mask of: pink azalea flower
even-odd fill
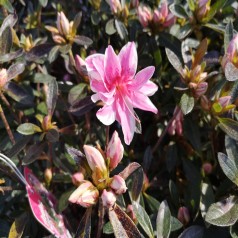
[[[158,88],[154,83],[150,81],[155,69],[154,66],[150,66],[142,70],[136,74],[137,64],[138,60],[135,43],[133,42],[129,42],[123,47],[117,56],[110,44],[106,50],[105,55],[101,54],[95,54],[87,57],[85,61],[90,81],[92,91],[96,93],[92,97],[93,102],[100,100],[104,102],[104,106],[96,113],[97,117],[103,124],[108,125],[112,124],[116,120],[121,124],[124,136],[125,143],[130,144],[134,134],[137,130],[136,123],[141,123],[132,108],[136,108],[157,113],[158,111],[148,97],[154,94]]]

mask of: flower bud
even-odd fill
[[[52,173],[52,168],[46,168],[44,172],[44,176],[46,183],[46,184],[50,184],[51,181],[53,176]]]
[[[109,3],[112,13],[115,14],[121,11],[122,10],[122,6],[121,5],[120,0],[107,0],[108,4]]]
[[[236,34],[230,42],[227,49],[227,58],[226,56],[224,57],[229,59],[228,60],[232,62],[237,68],[238,66],[238,34]]]
[[[210,4],[211,0],[198,0],[198,4],[196,14],[197,19],[200,21],[207,16],[207,14],[210,10]]]
[[[4,68],[3,67],[0,71],[0,89],[2,89],[4,87],[8,80],[7,70]]]
[[[57,26],[58,30],[61,35],[65,36],[69,35],[70,31],[70,26],[69,21],[66,17],[64,13],[61,11],[62,12],[58,12],[57,17]]]
[[[84,180],[78,188],[73,192],[69,198],[69,200],[71,203],[75,203],[87,208],[97,203],[99,195],[99,192],[96,187],[94,187],[92,183],[90,181]]]
[[[134,222],[135,224],[137,221],[136,214],[135,213],[132,205],[130,203],[127,207],[126,212],[128,215]]]
[[[83,76],[85,75],[85,71],[85,70],[87,70],[82,67],[86,67],[85,62],[79,55],[76,55],[75,58],[75,63],[76,69],[79,74]]]
[[[114,190],[116,194],[121,194],[126,192],[127,188],[125,181],[121,176],[117,175],[115,175],[115,177],[114,175],[110,184],[110,187]]]
[[[171,135],[175,135],[175,133],[180,136],[181,136],[183,132],[183,128],[182,124],[183,120],[183,114],[181,109],[177,106],[176,107],[174,111],[173,115],[177,115],[176,116],[172,122],[169,128],[168,129],[168,133]]]
[[[211,107],[211,103],[205,95],[202,95],[201,97],[201,101],[200,102],[203,109],[209,111]]]
[[[177,217],[180,222],[184,225],[187,225],[188,224],[190,220],[190,216],[188,208],[183,206],[184,207],[180,207],[178,211],[178,215]]]
[[[107,156],[110,160],[109,166],[110,170],[112,170],[117,167],[117,166],[122,159],[123,158],[124,148],[118,135],[117,131],[115,131],[112,136],[111,141],[110,139],[109,143],[107,147],[107,151],[106,154]]]
[[[208,86],[208,83],[206,82],[202,82],[198,84],[197,83],[197,88],[195,90],[194,94],[195,94],[194,96],[198,98],[199,97],[205,94],[207,90]]]
[[[211,173],[213,169],[212,165],[210,164],[212,163],[207,162],[203,164],[202,167],[203,170],[206,175],[212,174]]]
[[[65,39],[61,36],[57,34],[53,34],[52,37],[55,43],[59,44],[63,44],[66,43]]]
[[[84,176],[82,172],[76,172],[78,173],[74,173],[71,178],[72,179],[72,183],[76,186],[79,186],[84,179]]]
[[[93,147],[88,145],[84,145],[84,150],[86,157],[88,163],[92,171],[95,171],[97,167],[102,172],[107,170],[106,166],[105,161],[102,155],[97,149]]]
[[[219,105],[220,104],[222,108],[224,108],[230,104],[230,102],[231,96],[222,96],[224,97],[220,97],[218,100]]]
[[[108,191],[105,189],[104,189],[101,196],[103,205],[105,207],[110,208],[115,204],[116,200],[116,196],[112,191]]]
[[[130,8],[137,8],[139,5],[139,0],[131,0],[130,3]]]
[[[140,22],[143,27],[147,27],[150,22],[152,19],[152,15],[151,11],[148,7],[144,6],[139,6],[138,9],[138,17]]]

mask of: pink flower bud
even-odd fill
[[[112,13],[115,14],[118,12],[120,12],[122,10],[122,6],[121,5],[120,0],[107,0],[108,4],[109,3]]]
[[[3,67],[0,71],[0,89],[2,89],[4,87],[8,80],[7,70],[4,68]]]
[[[198,4],[196,16],[198,20],[201,20],[206,17],[207,14],[210,10],[210,4],[211,0],[198,0]]]
[[[58,12],[57,17],[57,27],[60,34],[65,36],[69,35],[70,31],[70,26],[69,21],[66,17],[64,13],[61,11],[62,12]]]
[[[220,107],[225,108],[228,104],[229,106],[230,102],[231,96],[223,96],[225,97],[221,97],[218,99],[218,103],[222,106]]]
[[[181,109],[177,106],[176,107],[174,111],[173,115],[177,115],[176,116],[168,129],[168,133],[171,135],[175,135],[175,133],[180,136],[181,136],[183,132],[183,128],[182,124],[183,120],[183,114]]]
[[[72,183],[76,186],[79,186],[84,179],[84,176],[82,172],[76,172],[78,173],[74,173],[71,178],[72,179]]]
[[[55,43],[60,44],[64,44],[66,42],[64,38],[61,36],[57,34],[53,34],[52,37]]]
[[[130,3],[130,7],[133,8],[137,8],[139,5],[139,0],[131,0]]]
[[[115,204],[116,200],[116,196],[112,191],[108,191],[105,189],[104,189],[101,196],[104,208],[105,207],[110,208]]]
[[[133,209],[133,207],[130,203],[127,207],[126,212],[131,219],[135,222],[137,221],[136,215]]]
[[[199,97],[206,93],[208,87],[208,83],[206,82],[202,82],[198,84],[197,83],[197,88],[195,90],[195,95],[194,96],[198,98]]]
[[[212,165],[210,164],[212,163],[207,162],[203,164],[202,167],[204,171],[205,174],[207,175],[211,174],[211,173],[213,169]]]
[[[180,207],[178,211],[178,215],[177,217],[180,222],[184,225],[188,224],[190,220],[190,216],[189,211],[187,207]]]
[[[117,167],[117,166],[122,159],[123,158],[124,148],[118,135],[117,131],[116,130],[113,134],[111,139],[107,147],[107,151],[106,154],[107,156],[110,160],[109,166],[110,170],[112,170]]]
[[[93,147],[88,145],[84,145],[84,150],[86,157],[88,163],[92,171],[95,171],[96,169],[96,168],[103,173],[103,172],[107,171],[107,167],[106,166],[105,161],[102,155],[97,149]]]
[[[149,23],[152,19],[152,14],[150,8],[149,8],[145,6],[139,6],[138,9],[138,17],[140,22],[143,27],[147,27]]]
[[[98,198],[99,196],[99,192],[96,187],[94,187],[92,183],[90,181],[84,180],[78,188],[73,192],[69,198],[69,200],[71,203],[75,203],[87,208],[97,203]]]
[[[114,190],[116,194],[120,194],[125,193],[127,189],[125,181],[121,176],[117,175],[115,175],[114,177],[113,175],[112,181],[110,185],[110,187]]]
[[[85,62],[79,55],[76,55],[75,58],[75,63],[76,69],[80,75],[85,75],[85,71],[85,70],[87,70],[82,67],[86,67]]]

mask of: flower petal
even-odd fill
[[[134,80],[132,82],[132,86],[131,84],[132,89],[136,91],[140,89],[153,75],[155,70],[155,67],[154,66],[151,66],[147,67],[137,73]]]
[[[127,145],[129,145],[131,142],[133,138],[135,130],[135,116],[132,114],[134,113],[133,109],[131,105],[126,105],[121,97],[119,98],[118,98],[116,103],[117,111],[116,118],[121,125],[124,136],[124,140]]]
[[[141,87],[138,91],[138,92],[142,93],[147,96],[151,96],[158,90],[158,86],[154,83],[150,81],[149,81]]]
[[[122,71],[121,75],[125,76],[127,78],[133,78],[136,72],[138,62],[138,58],[135,43],[133,42],[128,42],[121,50],[119,54],[118,55],[119,59],[120,59]]]
[[[115,120],[115,114],[116,116],[115,109],[114,110],[113,105],[105,105],[104,107],[98,110],[96,115],[99,120],[105,125],[111,125]]]
[[[110,47],[110,44],[106,50],[105,55],[104,67],[105,75],[105,82],[107,86],[107,87],[110,91],[111,86],[115,84],[116,80],[118,80],[119,77],[120,79],[121,73],[121,65],[118,57],[115,53],[111,45]]]
[[[131,102],[132,100],[133,107],[148,111],[150,111],[154,113],[158,113],[158,110],[157,109],[148,97],[142,94],[143,93],[134,92],[131,97]]]

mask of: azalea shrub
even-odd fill
[[[30,237],[85,238],[96,237],[137,238],[142,237],[173,238],[238,237],[238,116],[236,108],[238,103],[238,3],[234,0],[84,0],[49,0],[1,0],[0,5],[0,202],[0,237]]]

